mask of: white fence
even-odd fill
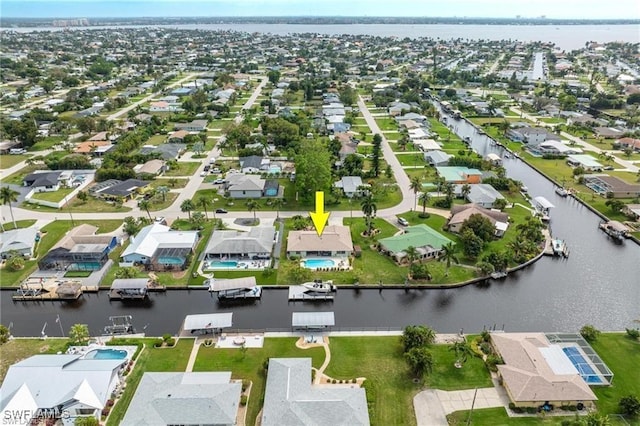
[[[77,187],[70,193],[65,196],[61,201],[57,202],[42,200],[37,198],[33,198],[33,195],[39,193],[32,189],[25,197],[25,201],[34,204],[55,208],[59,209],[63,206],[74,197],[81,191],[92,183],[93,183],[93,175],[87,175],[87,179],[86,179]]]

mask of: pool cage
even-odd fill
[[[567,346],[578,346],[582,354],[586,356],[587,367],[583,369],[576,365],[581,375],[590,386],[594,385],[605,386],[611,385],[613,380],[614,374],[608,367],[587,341],[579,334],[572,333],[547,333],[546,336],[550,343],[555,344],[568,344]],[[566,355],[571,359],[570,353]],[[582,356],[578,355],[579,359]]]
[[[165,247],[157,250],[154,256],[151,260],[150,264],[147,265],[147,269],[157,271],[182,270],[186,269],[189,266],[191,254],[192,253],[190,248],[176,247]]]

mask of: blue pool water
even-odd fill
[[[333,260],[329,259],[307,259],[303,261],[304,267],[309,269],[324,268],[337,266]]]
[[[583,379],[588,383],[602,383],[602,380],[584,358],[578,349],[574,347],[564,347],[563,351],[576,368]]]
[[[270,166],[269,169],[269,173],[273,174],[280,173],[281,171],[281,167],[279,166]]]
[[[210,261],[209,264],[209,269],[220,268],[235,268],[239,265],[237,261]]]
[[[158,262],[159,264],[178,265],[182,265],[184,262],[184,260],[180,258],[174,257],[164,257],[162,256],[158,258]]]
[[[97,349],[89,352],[83,357],[86,359],[95,359],[110,360],[114,360],[125,359],[127,356],[127,351],[123,350],[111,349]]]

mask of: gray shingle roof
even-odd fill
[[[275,235],[275,227],[271,226],[260,226],[256,227],[252,227],[249,232],[244,232],[233,230],[222,230],[213,232],[208,242],[205,253],[214,255],[221,254],[227,255],[232,254],[261,253],[271,253]]]
[[[369,425],[369,420],[366,399],[365,390],[361,388],[356,388],[332,386],[311,386],[311,358],[270,358],[262,418],[262,426],[280,426],[297,425],[331,426],[346,425],[344,426]]]
[[[143,376],[123,420],[120,425],[150,425],[189,424],[235,425],[241,390],[241,383],[229,383],[231,376],[230,372],[167,373],[151,373],[147,372]]]

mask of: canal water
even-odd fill
[[[510,331],[576,331],[587,322],[605,330],[618,330],[632,326],[634,319],[640,319],[640,247],[630,241],[618,246],[598,229],[599,217],[572,198],[561,198],[555,194],[553,184],[520,160],[505,159],[504,165],[509,176],[522,181],[527,186],[531,196],[544,196],[556,206],[550,213],[553,236],[565,239],[571,252],[568,259],[543,258],[528,268],[511,274],[504,280],[445,290],[363,289],[339,289],[334,302],[326,303],[288,302],[288,291],[275,289],[263,291],[262,300],[250,304],[222,305],[205,290],[178,290],[152,294],[148,305],[135,305],[109,300],[107,293],[86,294],[78,302],[12,302],[10,292],[2,291],[0,321],[6,325],[12,324],[12,333],[17,336],[39,336],[43,328],[48,336],[61,336],[61,331],[55,317],[59,314],[65,333],[73,323],[87,323],[92,334],[100,334],[111,315],[132,315],[136,331],[154,335],[177,332],[186,314],[221,312],[233,312],[233,327],[245,329],[290,329],[292,311],[335,311],[336,329],[376,329],[401,328],[408,324],[427,324],[440,332],[477,332],[485,328],[494,328]],[[503,149],[490,143],[489,138],[476,132],[475,128],[463,120],[449,121],[460,137],[469,136],[476,151],[482,155],[493,152],[503,155]]]

